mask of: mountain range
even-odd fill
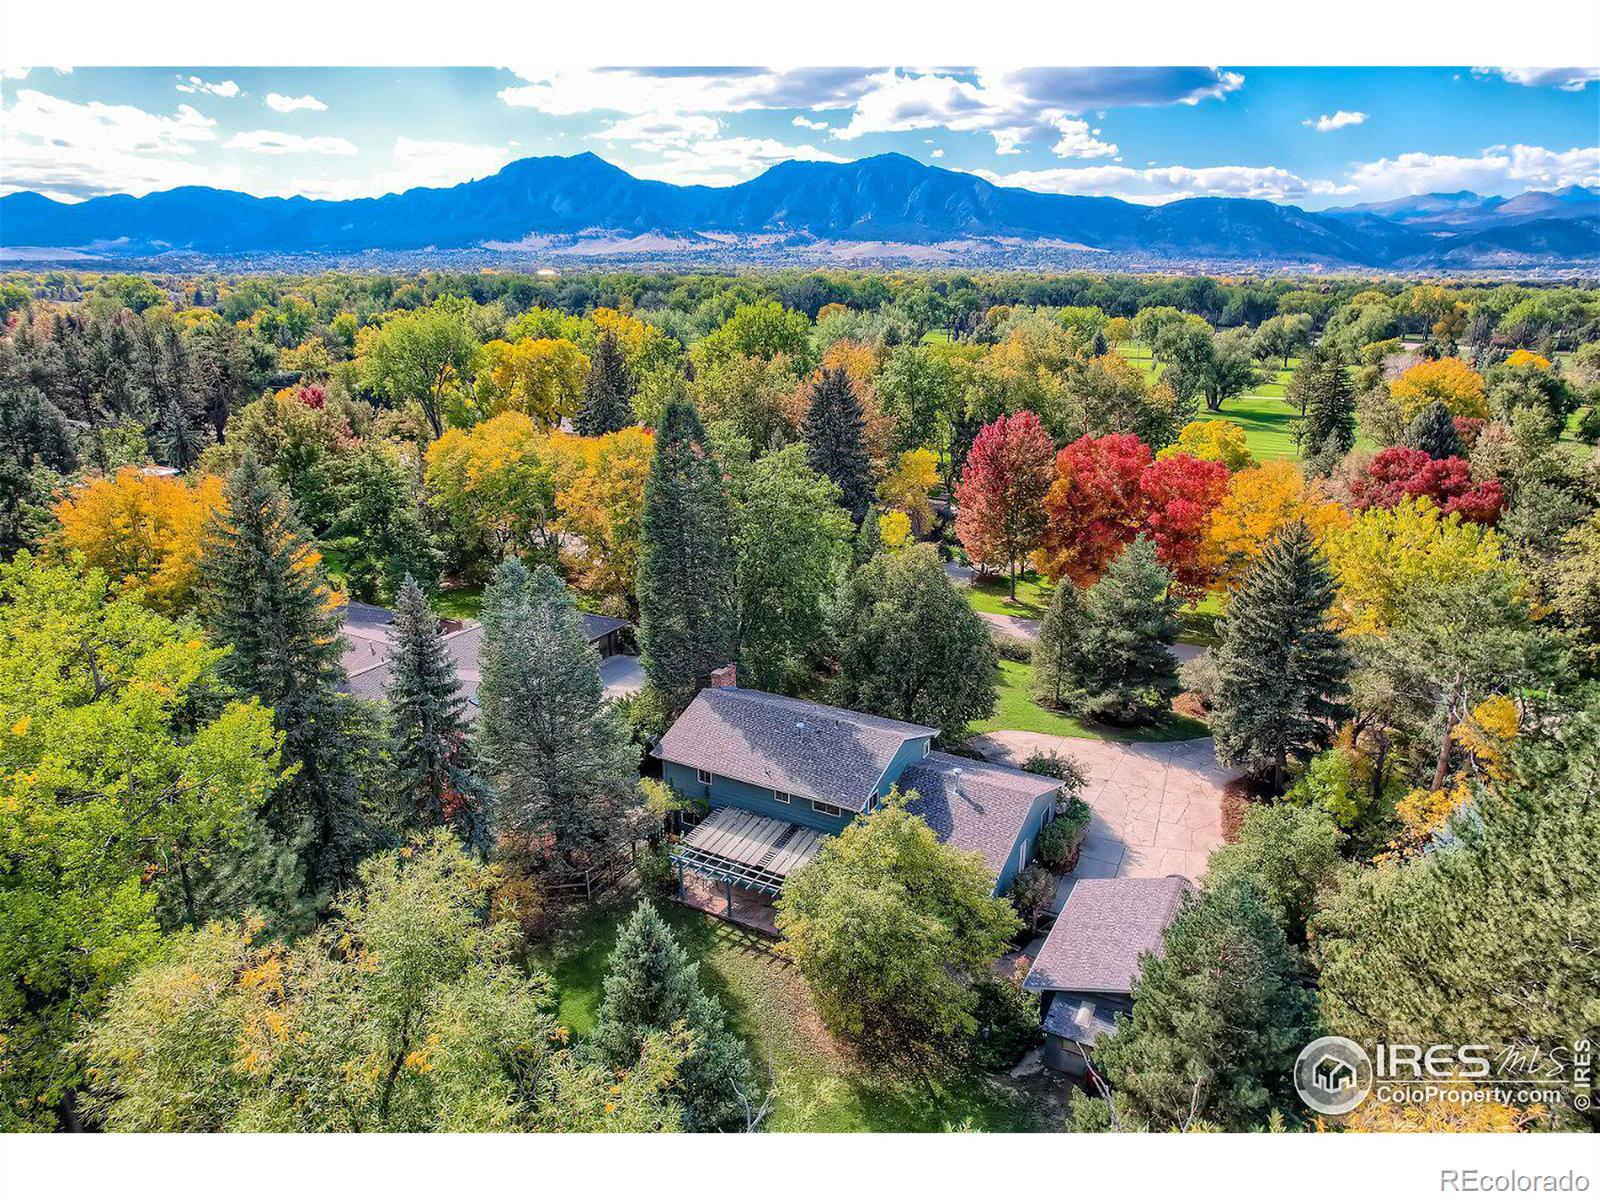
[[[1590,269],[1600,266],[1600,190],[1574,187],[1507,198],[1464,192],[1431,194],[1315,212],[1262,200],[1210,197],[1146,206],[1111,198],[1032,192],[889,153],[846,163],[784,161],[747,182],[727,187],[683,186],[638,178],[592,154],[516,160],[492,176],[446,188],[419,188],[371,199],[265,198],[200,186],[141,195],[110,195],[68,205],[28,191],[0,197],[0,262],[211,259],[326,258],[383,255],[497,258],[521,261],[604,259],[671,261],[899,261],[937,265],[1065,263],[1109,267],[1180,263],[1396,269]]]

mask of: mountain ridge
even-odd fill
[[[1119,260],[1287,263],[1320,267],[1553,266],[1600,263],[1600,191],[1577,187],[1504,199],[1465,192],[1430,194],[1319,212],[1257,199],[1198,197],[1149,207],[1114,198],[1033,192],[889,153],[844,163],[789,160],[730,187],[679,185],[637,177],[591,152],[520,159],[483,179],[349,200],[256,196],[205,187],[186,187],[135,197],[121,193],[67,205],[27,191],[0,198],[0,257],[37,260],[41,250],[125,260],[181,254],[228,257],[444,252],[583,252],[582,247],[671,245],[678,254],[733,257],[819,251],[830,245],[897,247],[911,256],[969,242],[997,253],[1012,242],[1044,249],[1062,245]]]

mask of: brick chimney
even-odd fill
[[[736,664],[729,664],[711,672],[709,679],[709,686],[716,688],[733,688],[737,686]]]

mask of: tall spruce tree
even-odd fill
[[[369,845],[370,831],[363,812],[361,774],[372,730],[356,703],[343,693],[345,679],[340,660],[344,644],[328,587],[314,551],[288,500],[251,452],[246,453],[224,488],[225,507],[214,515],[203,540],[201,615],[215,643],[233,648],[224,665],[231,682],[271,708],[284,739],[283,760],[299,767],[270,813],[279,831],[292,837],[300,824],[309,821],[308,864],[314,884],[329,892],[350,882],[357,862]]]
[[[1080,660],[1086,615],[1082,598],[1070,579],[1063,577],[1057,584],[1039,631],[1032,658],[1034,695],[1040,702],[1057,709],[1072,708],[1081,700],[1081,673]]]
[[[802,436],[807,448],[807,460],[812,469],[832,480],[840,489],[843,505],[857,524],[861,524],[872,498],[872,468],[865,444],[865,418],[861,400],[844,368],[824,369],[813,385],[811,403],[802,425]]]
[[[421,587],[407,574],[399,591],[391,656],[388,721],[399,801],[406,824],[424,829],[444,825],[454,827],[467,845],[486,853],[489,843],[488,791],[474,769],[472,746],[457,672],[434,613]]]
[[[647,679],[673,715],[685,708],[712,671],[735,661],[737,643],[736,576],[732,513],[722,474],[696,410],[683,401],[668,406],[656,440],[655,460],[645,490],[637,589],[640,609],[641,664]]]
[[[631,402],[632,386],[626,365],[614,333],[606,330],[597,341],[585,387],[584,397],[573,420],[575,431],[586,436],[597,436],[623,429],[633,423],[634,415]]]
[[[670,1034],[680,1021],[692,1036],[694,1049],[677,1070],[676,1087],[684,1107],[686,1129],[704,1131],[734,1128],[742,1125],[745,1113],[743,1099],[751,1093],[751,1068],[740,1039],[730,1031],[722,1004],[702,988],[697,967],[650,902],[641,902],[619,933],[611,954],[592,1040],[607,1064],[621,1070],[637,1063],[645,1039],[652,1034]]]
[[[1084,694],[1081,709],[1088,716],[1126,724],[1155,722],[1167,713],[1171,701],[1178,693],[1177,662],[1168,645],[1177,634],[1177,602],[1171,592],[1171,576],[1158,560],[1154,543],[1142,536],[1124,549],[1103,577],[1085,592],[1080,678]]]
[[[1463,458],[1467,455],[1465,446],[1454,423],[1454,418],[1449,409],[1437,399],[1418,412],[1407,427],[1405,441],[1406,446],[1424,451],[1432,459]]]
[[[1266,1123],[1274,1109],[1287,1110],[1293,1101],[1292,1070],[1297,1053],[1314,1034],[1310,996],[1298,983],[1295,957],[1288,946],[1278,916],[1248,879],[1232,879],[1188,902],[1165,932],[1162,954],[1144,956],[1132,991],[1133,1017],[1119,1019],[1115,1035],[1097,1045],[1093,1061],[1109,1085],[1118,1125],[1124,1129],[1146,1128],[1159,1132],[1188,1128],[1199,1122],[1241,1132]],[[1104,1102],[1075,1103],[1080,1128],[1105,1123]]]
[[[1302,417],[1296,428],[1296,439],[1304,454],[1332,458],[1332,446],[1338,446],[1338,457],[1348,452],[1355,440],[1356,399],[1345,361],[1339,352],[1315,345],[1302,359],[1290,381],[1287,398],[1301,410]]]
[[[598,656],[585,635],[580,615],[564,583],[545,565],[530,574],[518,560],[503,563],[484,596],[481,668],[481,748],[496,800],[497,831],[537,865],[563,869],[599,862],[628,830],[627,823],[637,781],[637,758],[621,719],[604,698]]]
[[[1330,743],[1337,722],[1349,713],[1343,701],[1351,659],[1328,614],[1336,594],[1332,573],[1305,523],[1295,522],[1285,526],[1247,570],[1223,620],[1223,643],[1215,653],[1217,678],[1213,732],[1220,761],[1258,773],[1270,770],[1274,794],[1282,794],[1291,761],[1304,761]]]

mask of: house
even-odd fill
[[[781,892],[785,877],[811,860],[826,840],[861,815],[874,811],[894,787],[918,793],[909,806],[946,844],[981,855],[994,875],[996,893],[1003,892],[1030,858],[1038,832],[1053,815],[1060,780],[934,751],[936,729],[737,686],[733,668],[724,668],[670,727],[654,750],[665,780],[681,793],[706,801],[711,814],[673,850],[681,880],[688,871],[724,891],[728,915],[734,914],[736,891],[745,903],[770,904]]]
[[[1131,989],[1137,976],[1140,954],[1159,952],[1165,929],[1177,913],[1192,885],[1183,876],[1171,875],[1155,878],[1078,879],[1024,981],[1023,988],[1039,994],[1045,1042],[1044,1063],[1053,1069],[1080,1076],[1086,1073],[1086,1055],[1100,1038],[1114,1030],[1117,1014],[1132,1011]]]
[[[341,612],[341,628],[346,644],[341,660],[348,682],[348,693],[364,699],[377,700],[386,696],[391,680],[389,665],[395,613],[385,608],[352,601]],[[582,618],[587,638],[602,659],[601,673],[608,698],[625,695],[637,690],[636,659],[621,654],[628,621],[584,612]],[[483,627],[475,621],[439,620],[444,646],[455,666],[469,715],[477,713]]]

